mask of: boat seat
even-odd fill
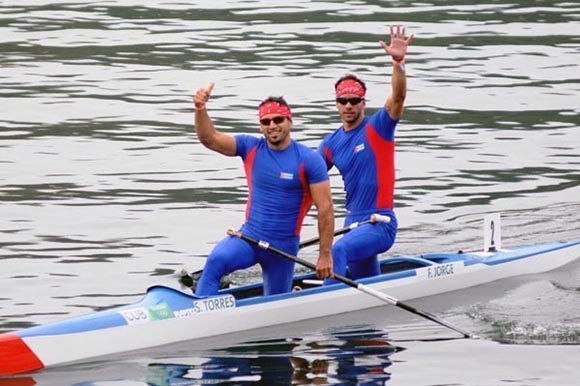
[[[380,261],[381,274],[393,273],[407,270],[420,268],[436,264],[435,262],[421,257],[411,256],[398,256],[396,257],[388,258]]]

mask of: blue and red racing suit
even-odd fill
[[[313,203],[309,185],[319,183],[328,179],[327,169],[323,159],[313,150],[292,140],[289,146],[282,150],[274,150],[269,147],[265,139],[246,135],[237,135],[236,140],[236,155],[243,159],[249,193],[246,208],[246,221],[239,230],[255,239],[268,241],[271,245],[293,255],[297,255],[303,219]],[[215,295],[218,291],[221,277],[236,270],[247,268],[259,262],[262,268],[265,295],[290,292],[294,268],[294,263],[236,237],[227,237],[218,243],[209,255],[201,277],[196,289],[196,295],[201,296]]]
[[[329,170],[335,165],[342,176],[346,193],[346,203],[347,215],[344,226],[369,219],[371,214],[378,213],[391,217],[391,223],[379,223],[363,225],[352,230],[334,244],[332,251],[335,273],[346,275],[347,267],[350,275],[354,279],[376,275],[380,273],[377,254],[387,251],[393,244],[396,237],[397,227],[397,220],[393,210],[394,206],[394,187],[395,177],[394,154],[395,147],[394,134],[398,121],[391,118],[384,107],[370,117],[365,117],[359,126],[347,131],[342,126],[324,138],[317,150],[325,159]]]

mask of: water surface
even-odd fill
[[[128,0],[95,1],[0,0],[0,97],[0,332],[30,326],[134,301],[152,284],[174,285],[180,267],[201,268],[209,251],[228,229],[242,224],[247,192],[240,160],[217,155],[202,147],[193,133],[191,95],[214,80],[216,84],[209,111],[218,128],[228,133],[257,133],[256,106],[267,95],[284,95],[295,111],[293,137],[313,147],[338,125],[332,91],[335,78],[354,71],[368,83],[369,113],[381,107],[390,89],[390,63],[377,41],[387,37],[389,24],[400,23],[416,36],[407,58],[408,93],[404,117],[397,129],[397,169],[396,206],[401,230],[390,255],[481,248],[481,218],[487,213],[502,212],[504,246],[580,238],[580,103],[580,7],[574,2],[544,1],[483,2],[283,1],[158,1],[153,4]],[[120,364],[104,361],[50,371],[32,377],[40,384],[199,384],[208,373],[221,382],[270,384],[347,383],[426,385],[555,385],[576,385],[580,352],[580,265],[575,264],[553,273],[504,281],[456,294],[413,302],[483,336],[481,341],[447,340],[449,332],[388,307],[357,313],[207,343],[207,349],[176,348],[122,357]],[[341,178],[333,171],[332,184],[339,226],[345,214]],[[253,269],[232,276],[237,283],[259,280],[259,270]],[[303,228],[303,237],[316,235],[316,220],[312,212]],[[316,250],[307,250],[302,256],[315,260]]]

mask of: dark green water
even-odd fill
[[[256,106],[267,95],[285,95],[295,114],[293,137],[313,147],[338,124],[332,91],[335,78],[353,71],[367,81],[370,112],[382,105],[390,89],[390,65],[377,41],[387,38],[389,24],[403,24],[415,37],[407,58],[408,93],[404,118],[398,126],[396,205],[401,228],[392,255],[481,248],[481,217],[501,211],[505,246],[580,238],[580,6],[573,2],[543,1],[486,2],[326,1],[83,1],[0,1],[0,332],[26,327],[133,301],[151,284],[174,284],[176,268],[201,267],[212,246],[243,219],[247,191],[240,161],[206,151],[193,134],[191,95],[197,88],[217,82],[209,111],[217,126],[228,133],[258,133]],[[430,324],[387,308],[269,331],[233,342],[219,341],[198,350],[181,348],[123,358],[120,365],[104,361],[36,375],[37,384],[201,384],[204,379],[241,384],[283,384],[348,383],[426,385],[573,385],[578,377],[580,330],[580,266],[576,264],[555,273],[505,282],[416,303],[484,336],[482,342],[428,340],[445,334]],[[339,175],[333,174],[332,185],[340,225],[345,200]],[[311,212],[302,231],[305,238],[316,234],[315,218]],[[258,270],[233,275],[239,284],[259,279]],[[315,258],[314,250],[303,256]]]

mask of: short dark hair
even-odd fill
[[[334,87],[335,89],[336,90],[338,86],[342,81],[347,80],[353,80],[360,84],[365,92],[367,91],[366,85],[361,79],[356,76],[352,74],[346,74],[337,80]]]
[[[258,108],[259,108],[263,105],[270,102],[275,102],[279,104],[287,107],[290,108],[290,107],[284,98],[284,97],[281,96],[279,97],[270,96],[264,100],[259,104]]]

